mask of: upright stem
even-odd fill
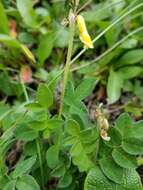
[[[44,174],[42,162],[42,159],[40,147],[39,139],[36,139],[36,143],[37,151],[39,162],[41,175],[42,183],[43,188],[44,186]]]
[[[68,77],[70,69],[70,65],[72,53],[73,45],[74,34],[75,26],[75,19],[76,18],[70,18],[69,20],[70,24],[69,22],[70,33],[68,46],[68,50],[67,54],[66,63],[64,69],[64,74],[62,87],[61,98],[59,113],[59,116],[60,118],[63,110],[63,104],[65,93],[67,83],[68,79]],[[74,15],[71,15],[71,17],[73,16],[74,17]],[[71,14],[73,14],[72,12]]]
[[[28,93],[27,93],[25,85],[23,81],[21,79],[21,84],[25,98],[26,102],[30,102],[29,101]]]
[[[41,173],[42,185],[44,188],[44,174],[42,162],[42,159],[40,147],[39,139],[36,139],[37,154],[38,154],[40,169]],[[26,102],[30,102],[29,101],[28,93],[27,93],[25,85],[23,81],[21,79],[21,83],[23,90],[25,96]]]

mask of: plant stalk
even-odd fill
[[[41,152],[40,148],[39,139],[36,139],[37,154],[38,154],[40,169],[41,173],[42,185],[44,188],[44,173],[42,163],[42,159]],[[26,90],[24,82],[21,80],[21,83],[23,90],[25,96],[26,102],[29,102],[29,99],[28,94]]]
[[[41,177],[42,181],[42,185],[44,188],[44,174],[42,162],[42,159],[40,147],[39,139],[36,139],[36,144],[38,157],[40,166]]]
[[[61,117],[63,109],[64,98],[65,94],[66,87],[68,79],[68,77],[70,69],[70,65],[72,53],[73,45],[74,34],[75,28],[75,18],[71,19],[73,18],[69,19],[70,37],[69,35],[68,51],[67,54],[66,63],[64,69],[64,74],[62,88],[61,97],[60,106],[59,113],[59,117]],[[73,14],[72,12],[71,14]]]
[[[27,93],[25,85],[23,81],[21,80],[20,80],[23,91],[25,98],[26,102],[30,102],[29,101],[28,93]]]

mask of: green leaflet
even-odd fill
[[[6,45],[11,47],[20,48],[20,43],[15,39],[8,35],[4,34],[0,34],[0,43],[2,43],[6,44]]]
[[[80,141],[77,141],[72,147],[70,153],[72,157],[73,161],[74,164],[78,166],[79,170],[79,171],[84,172],[82,171],[87,171],[94,166],[93,165],[93,164],[90,158],[86,152],[84,147]]]
[[[137,49],[129,51],[122,56],[118,62],[118,66],[124,65],[135,64],[142,61],[143,59],[143,49]]]
[[[142,190],[142,187],[140,179],[137,173],[134,169],[129,170],[125,170],[123,178],[123,182],[119,185],[120,184],[114,184],[116,183],[112,182],[106,178],[98,166],[96,166],[96,167],[90,170],[86,178],[84,186],[84,190]]]
[[[87,171],[92,168],[94,164],[93,163],[91,157],[92,153],[93,155],[96,149],[96,142],[98,135],[96,128],[91,128],[84,130],[80,131],[79,128],[78,123],[73,120],[69,120],[67,123],[67,130],[66,130],[70,136],[68,136],[65,140],[65,146],[71,146],[70,152],[74,165],[78,166],[80,172],[81,171]]]
[[[8,34],[9,33],[9,29],[7,17],[5,13],[4,7],[3,6],[1,2],[0,3],[0,33]]]
[[[38,48],[36,54],[37,52],[37,56],[39,61],[41,65],[43,65],[45,60],[50,56],[53,48],[54,42],[54,37],[53,33],[48,33],[50,34],[43,35],[40,40]],[[42,52],[41,50],[42,48]]]
[[[135,157],[131,155],[130,155],[124,151],[120,148],[116,149],[113,149],[112,154],[112,156],[115,162],[120,166],[124,168],[130,169],[132,168],[136,168],[137,166],[137,162]]]
[[[21,0],[17,0],[16,3],[17,3],[17,7],[22,17],[24,22],[25,22],[25,24],[33,28],[37,28],[38,26],[37,20],[37,16],[35,10],[33,8],[32,1],[30,0],[23,0],[25,1]]]
[[[108,178],[116,183],[120,184],[123,178],[124,170],[123,168],[116,164],[112,158],[106,156],[99,160],[99,164],[103,173],[104,173],[104,176],[105,174]]]
[[[17,190],[26,190],[24,189],[31,190],[40,190],[40,188],[38,184],[34,178],[32,176],[28,175],[23,175],[22,177],[17,180],[16,186]]]
[[[37,95],[37,99],[39,104],[44,107],[48,107],[52,105],[53,103],[53,97],[52,93],[48,87],[48,86],[44,84],[40,84],[38,88]]]
[[[3,190],[15,190],[15,185],[16,181],[14,180],[12,180],[8,182],[3,188]]]
[[[121,90],[123,86],[123,78],[122,73],[114,71],[115,70],[111,69],[110,72],[108,79],[107,87],[108,103],[110,104],[114,103],[119,99],[121,94]]]
[[[29,171],[35,163],[36,161],[36,156],[34,156],[32,157],[22,161],[17,164],[15,169],[13,173],[13,178],[17,178],[22,176],[23,175],[27,173],[29,173]]]

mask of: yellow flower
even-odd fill
[[[83,16],[79,15],[77,17],[77,23],[80,35],[80,39],[87,48],[94,48],[93,43],[89,34],[88,35],[88,31],[87,31],[85,22]]]
[[[88,33],[86,32],[84,32],[80,34],[80,40],[84,43],[86,47],[90,48],[94,48],[93,43]]]
[[[77,22],[78,28],[80,33],[82,33],[86,31],[87,31],[85,22],[83,16],[79,15],[77,17]]]

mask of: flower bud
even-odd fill
[[[22,66],[20,73],[20,78],[23,83],[31,83],[33,81],[32,78],[32,72],[31,68],[27,65],[23,65],[25,66]]]
[[[24,53],[31,61],[35,63],[35,58],[31,51],[29,50],[27,46],[22,44],[21,47],[21,48]]]
[[[102,117],[99,117],[100,128],[106,130],[110,129],[109,128],[109,124],[107,119],[101,116]]]
[[[109,137],[107,131],[103,130],[101,130],[100,135],[102,139],[106,141],[110,141],[111,138]]]
[[[102,113],[100,109],[97,109],[95,115],[96,116],[99,128],[100,135],[102,139],[106,141],[110,141],[110,139],[111,139],[108,135],[109,124],[108,121]]]

